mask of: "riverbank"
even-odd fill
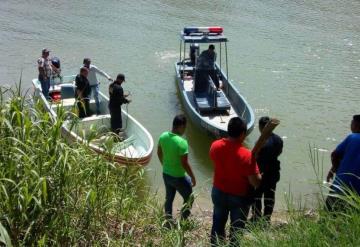
[[[212,211],[199,211],[194,208],[194,215],[187,222],[179,222],[171,229],[164,228],[163,205],[144,183],[144,170],[140,167],[123,167],[108,161],[91,151],[86,145],[70,144],[61,138],[60,127],[66,114],[62,113],[56,121],[52,120],[48,114],[42,111],[41,105],[35,104],[33,108],[29,108],[25,99],[21,94],[20,90],[8,91],[1,89],[0,94],[0,190],[0,241],[10,246],[27,246],[31,245],[46,246],[50,245],[77,246],[208,246]],[[283,213],[275,213],[271,227],[264,227],[260,225],[250,225],[244,236],[238,236],[242,246],[323,246],[336,244],[342,246],[359,245],[360,220],[359,207],[339,217],[335,217],[321,210],[308,214],[301,210],[290,207]]]

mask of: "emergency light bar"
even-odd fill
[[[218,26],[213,26],[215,27],[185,27],[183,31],[184,33],[184,34],[188,35],[198,33],[206,33],[221,34],[223,32],[223,28]]]

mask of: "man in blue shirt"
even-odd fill
[[[332,152],[331,156],[332,166],[327,176],[327,181],[334,179],[331,188],[331,193],[343,194],[349,189],[355,192],[360,196],[360,115],[354,115],[351,124],[351,128],[352,134],[348,135],[344,141],[338,145],[336,149]],[[340,201],[335,197],[330,195],[326,201],[326,205],[329,210],[333,210],[337,208],[336,205]],[[334,174],[336,174],[335,179]]]

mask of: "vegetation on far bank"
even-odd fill
[[[186,222],[180,222],[170,230],[164,227],[162,201],[158,201],[156,196],[150,192],[143,179],[144,170],[140,167],[126,167],[107,160],[92,151],[85,145],[67,143],[61,136],[60,127],[67,114],[60,111],[58,119],[54,120],[37,103],[31,108],[27,106],[26,98],[20,94],[20,90],[6,90],[1,88],[0,97],[0,243],[15,246],[47,246],[51,245],[72,246],[208,246],[211,221],[196,216]],[[303,210],[289,206],[286,225],[265,227],[260,224],[249,227],[243,236],[238,236],[242,246],[355,246],[360,245],[358,234],[360,230],[360,198],[352,194],[353,208],[335,217],[331,214],[322,210],[322,198],[319,198],[319,209],[314,217],[306,216]]]

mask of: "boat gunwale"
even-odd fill
[[[111,154],[109,158],[113,158],[118,162],[128,164],[138,163],[142,165],[146,164],[150,161],[152,154],[154,146],[154,142],[152,137],[148,130],[133,117],[121,108],[122,114],[123,114],[134,123],[136,127],[142,131],[145,135],[148,142],[149,147],[147,148],[145,153],[141,157],[133,158],[124,156],[119,153]],[[103,154],[104,156],[108,156],[105,151],[105,150],[96,145],[89,143],[83,138],[74,132],[68,129],[65,123],[69,123],[69,120],[65,120],[61,127],[63,137],[67,137],[71,137],[70,140],[73,141],[78,141],[84,144],[88,144],[95,152]],[[34,95],[35,96],[40,98],[46,109],[50,114],[51,118],[55,121],[57,118],[57,114],[46,99],[41,90],[37,85],[38,79],[34,78],[36,79],[31,80],[35,90]],[[108,97],[101,92],[99,92],[102,98],[109,101]],[[103,115],[98,117],[104,118]],[[109,116],[111,115],[105,114]]]

